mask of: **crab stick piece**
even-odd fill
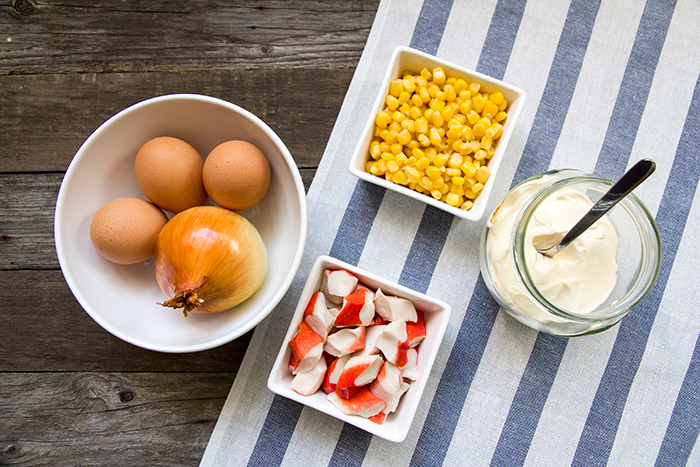
[[[418,348],[409,348],[407,351],[407,363],[403,366],[400,367],[403,378],[408,380],[415,381],[419,378],[418,355]]]
[[[328,394],[335,391],[338,380],[346,364],[350,357],[350,355],[346,355],[346,356],[335,358],[329,366],[324,378],[323,385],[323,390]]]
[[[402,395],[407,391],[410,386],[404,382],[400,368],[389,362],[385,362],[374,381],[369,385],[370,392],[376,397],[383,400],[386,405],[384,412],[390,413],[395,411]]]
[[[355,357],[351,357],[346,363],[338,379],[335,391],[340,397],[349,398],[361,387],[369,383],[375,379],[383,365],[384,361],[379,355],[370,355],[372,356]]]
[[[321,292],[315,292],[304,311],[303,316],[304,322],[317,334],[325,341],[329,332],[333,325],[334,317],[329,311],[326,305],[326,300],[324,294]]]
[[[325,359],[320,358],[316,364],[307,372],[296,374],[291,383],[291,386],[293,390],[301,395],[308,396],[317,392],[323,381],[327,370]]]
[[[383,411],[386,405],[385,402],[371,394],[367,387],[362,387],[349,399],[342,398],[337,392],[328,394],[329,401],[341,411],[348,415],[355,415],[367,418],[374,417]]]
[[[381,335],[386,325],[373,325],[366,327],[365,338],[365,344],[364,349],[355,352],[352,356],[366,356],[375,354],[379,353],[379,350],[376,346],[376,342],[377,338]]]
[[[321,289],[325,296],[331,303],[336,304],[342,303],[344,297],[352,293],[358,283],[357,277],[345,270],[330,270],[328,269],[324,271],[322,280]]]
[[[292,352],[292,356],[290,359],[290,367],[294,368],[292,374],[304,373],[310,370],[315,366],[322,355],[324,346],[323,339],[310,328],[306,323],[302,321],[296,334],[289,342]]]
[[[336,357],[341,357],[348,354],[364,349],[365,345],[365,337],[366,329],[363,325],[355,328],[344,328],[336,332],[329,335],[326,340],[323,350]]]
[[[401,319],[410,322],[415,322],[417,319],[417,313],[415,307],[411,301],[405,298],[393,296],[388,296],[383,293],[381,289],[377,289],[376,295],[374,301],[377,314],[387,321],[392,322]]]
[[[391,323],[385,327],[382,333],[377,339],[375,344],[378,349],[383,353],[385,358],[392,363],[400,367],[407,363],[407,352],[409,345],[406,328],[406,322],[403,320],[398,320]]]
[[[386,413],[385,412],[381,412],[378,414],[367,418],[371,421],[379,425],[383,424],[384,421],[386,417]]]
[[[375,308],[373,298],[373,293],[367,289],[363,287],[345,297],[342,308],[339,313],[335,318],[334,324],[338,327],[355,326],[368,326],[372,320],[375,314]]]
[[[407,336],[409,343],[409,347],[416,347],[423,341],[427,334],[425,325],[424,316],[423,312],[419,311],[417,313],[417,320],[414,322],[407,322],[406,325]]]

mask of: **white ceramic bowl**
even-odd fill
[[[59,261],[69,287],[86,312],[107,331],[128,342],[147,349],[165,352],[195,352],[222,345],[246,333],[270,313],[288,289],[300,263],[307,233],[307,216],[304,186],[293,158],[279,137],[261,120],[246,110],[223,100],[199,95],[175,94],[146,100],[121,111],[95,130],[77,152],[66,173],[59,192],[55,215],[55,241]],[[257,227],[266,245],[268,254],[268,273],[260,289],[250,298],[231,310],[208,315],[190,314],[185,318],[180,310],[165,308],[156,304],[167,298],[156,282],[152,258],[146,262],[128,266],[114,264],[102,258],[92,246],[89,235],[90,222],[96,211],[107,202],[120,197],[144,197],[137,184],[134,173],[134,162],[137,151],[149,139],[164,135],[178,137],[192,145],[205,157],[218,144],[231,139],[243,139],[255,144],[266,154],[271,166],[271,181],[268,193],[258,205],[241,213]]]
[[[383,83],[370,114],[361,138],[351,159],[349,169],[352,174],[368,182],[376,184],[439,208],[461,218],[477,222],[483,214],[502,159],[525,100],[525,91],[501,81],[416,50],[406,47],[398,47],[394,52],[388,66]],[[449,76],[463,78],[469,82],[478,81],[486,92],[502,91],[508,102],[508,116],[502,130],[502,135],[498,140],[494,154],[488,165],[491,174],[482,191],[474,201],[473,207],[469,210],[464,210],[433,198],[369,173],[365,169],[366,162],[370,159],[369,146],[373,136],[376,114],[384,108],[391,81],[401,76],[402,71],[408,70],[415,74],[425,67],[430,70],[440,65]]]
[[[406,438],[419,404],[435,359],[439,350],[451,313],[451,308],[448,304],[379,277],[336,259],[326,256],[320,256],[314,263],[302,293],[290,325],[268,380],[268,388],[275,393],[306,405],[390,441],[401,442]],[[411,384],[410,389],[403,395],[396,411],[388,415],[383,423],[379,425],[362,417],[344,414],[328,401],[326,393],[321,389],[311,396],[303,396],[294,391],[291,387],[292,376],[288,369],[291,352],[288,342],[293,338],[303,317],[304,309],[314,293],[320,288],[323,272],[327,269],[344,269],[356,275],[361,283],[374,290],[379,286],[386,295],[393,295],[410,299],[417,309],[425,312],[426,337],[419,347],[419,379]]]

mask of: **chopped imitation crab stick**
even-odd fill
[[[342,308],[339,313],[335,318],[334,324],[338,327],[353,326],[368,326],[372,320],[375,314],[375,308],[373,300],[374,297],[372,292],[362,286],[356,291],[345,297]]]
[[[352,293],[358,283],[358,278],[346,270],[325,270],[323,274],[321,290],[330,302],[336,304],[342,303],[344,297]]]
[[[329,332],[333,325],[334,316],[329,311],[326,305],[326,300],[324,294],[321,292],[315,292],[304,311],[303,316],[304,322],[325,341]]]
[[[307,396],[311,395],[317,392],[323,381],[327,369],[325,359],[320,358],[316,364],[307,372],[296,374],[291,383],[291,386],[293,390],[302,395]]]
[[[382,333],[377,339],[375,345],[384,355],[387,360],[400,367],[405,365],[407,361],[406,355],[409,345],[406,329],[406,322],[403,320],[398,320],[391,323],[385,327]]]
[[[417,380],[419,376],[418,357],[418,348],[409,348],[407,351],[407,363],[403,366],[400,367],[403,378],[413,381]]]
[[[371,394],[366,386],[359,389],[351,398],[347,399],[341,397],[335,392],[328,394],[329,401],[341,411],[348,415],[355,415],[367,418],[373,417],[383,411],[386,405],[385,402]]]
[[[383,293],[381,289],[377,289],[376,295],[374,301],[377,314],[385,320],[390,322],[402,319],[406,321],[415,322],[417,319],[417,312],[412,302],[408,299],[394,296],[388,296]]]
[[[347,398],[351,397],[358,389],[358,388],[367,384],[374,380],[377,376],[384,363],[383,359],[378,355],[373,355],[362,357],[351,357],[345,365],[338,379],[335,391],[340,397]]]
[[[400,369],[396,366],[389,362],[385,362],[374,381],[369,385],[370,392],[376,397],[383,400],[386,404],[384,412],[389,413],[396,411],[401,396],[409,389],[409,384],[404,382]]]
[[[383,424],[384,421],[386,417],[386,413],[385,412],[381,412],[378,414],[367,418],[371,421],[379,425]]]
[[[301,322],[297,334],[289,342],[292,352],[292,356],[290,359],[290,367],[294,367],[293,374],[302,373],[306,372],[313,368],[322,356],[324,343],[322,338],[311,329],[305,322]]]
[[[339,331],[329,335],[323,348],[328,353],[336,357],[340,357],[362,349],[365,347],[365,338],[366,328],[362,326],[354,328],[344,328]]]
[[[338,380],[346,364],[350,357],[350,355],[346,355],[346,356],[335,358],[329,366],[327,371],[322,385],[323,389],[327,394],[335,391]]]
[[[417,322],[407,322],[406,325],[407,336],[409,344],[409,347],[416,347],[423,341],[427,334],[424,320],[424,316],[423,312],[417,311]]]
[[[376,354],[380,351],[376,346],[376,342],[377,338],[381,335],[386,325],[374,325],[366,327],[365,340],[365,345],[364,349],[355,352],[352,356],[366,356]]]

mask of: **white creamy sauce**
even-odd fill
[[[535,212],[527,229],[525,241],[525,258],[533,283],[546,298],[561,308],[570,312],[581,314],[593,312],[610,295],[615,285],[617,273],[616,255],[618,238],[611,221],[605,216],[551,259],[537,252],[532,242],[540,236],[561,238],[592,206],[590,199],[583,193],[577,190],[564,188],[548,196]],[[546,178],[532,181],[522,185],[506,197],[492,218],[492,226],[488,239],[488,252],[494,284],[511,306],[536,319],[553,318],[526,294],[515,274],[511,250],[511,235],[518,214],[534,193],[552,181]]]

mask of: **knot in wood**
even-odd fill
[[[35,10],[35,5],[32,1],[28,0],[13,0],[12,7],[15,13],[20,16],[23,15],[27,15],[31,13]]]
[[[123,403],[129,402],[133,400],[134,398],[134,394],[133,392],[128,390],[124,390],[119,392],[119,400]]]

